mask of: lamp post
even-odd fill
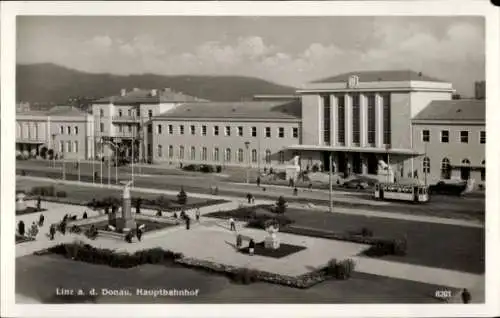
[[[249,147],[250,143],[251,142],[247,141],[246,140],[245,145],[247,151],[248,157],[248,164],[246,176],[246,182],[248,185],[249,181],[250,164],[250,162]]]
[[[332,152],[330,152],[329,155],[329,212],[332,213],[333,211],[333,206],[332,193],[333,189],[332,178],[333,171],[332,173],[333,167]]]
[[[427,186],[427,177],[428,165],[426,165],[424,169],[424,182],[426,188]],[[427,157],[427,143],[424,143],[424,162],[426,162],[425,160]]]
[[[53,168],[55,168],[55,146],[56,148],[55,143],[56,135],[58,134],[54,133],[52,135],[52,142],[53,140],[52,146],[53,150],[52,152],[52,156]]]
[[[385,150],[386,148],[387,162],[387,173],[386,175],[387,183],[389,183],[390,164],[390,156],[389,152],[390,148],[390,145],[386,145]]]

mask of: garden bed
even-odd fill
[[[39,209],[38,209],[35,207],[27,206],[26,209],[19,211],[16,210],[16,215],[33,214],[31,213],[43,212],[48,210],[43,208]]]
[[[35,238],[27,236],[22,236],[18,234],[16,234],[15,239],[15,244],[19,244],[27,242],[30,242],[35,240]]]
[[[254,253],[256,255],[275,258],[281,258],[301,251],[307,248],[303,246],[292,245],[284,243],[280,243],[280,247],[277,250],[265,248],[265,242],[260,242],[255,244]],[[239,250],[241,253],[248,254],[249,252],[249,248],[245,247]]]
[[[224,275],[229,276],[234,282],[248,284],[259,281],[283,285],[298,288],[308,288],[313,286],[328,279],[348,279],[354,271],[355,263],[351,260],[347,260],[339,262],[332,260],[324,266],[308,273],[301,275],[295,277],[228,265],[210,261],[184,257],[183,254],[157,248],[139,251],[132,254],[126,253],[119,253],[113,250],[96,248],[88,244],[84,244],[80,242],[66,244],[60,244],[42,251],[36,252],[35,255],[39,255],[56,254],[72,260],[95,264],[104,265],[117,268],[130,268],[146,264],[180,265],[187,267]]]

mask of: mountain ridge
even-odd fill
[[[83,96],[95,99],[119,94],[122,88],[130,89],[135,88],[151,89],[156,88],[167,88],[193,96],[214,101],[238,101],[250,99],[256,94],[291,94],[295,93],[295,88],[277,84],[256,77],[221,75],[163,75],[151,73],[124,75],[118,75],[107,73],[92,73],[76,70],[51,63],[39,63],[35,64],[16,64],[16,101],[23,102],[54,103],[58,104],[67,102],[70,97]]]

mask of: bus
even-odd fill
[[[407,184],[385,183],[379,183],[375,185],[374,196],[375,200],[397,200],[418,203],[424,203],[429,201],[429,194],[428,187],[424,185],[418,184]]]

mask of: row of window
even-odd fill
[[[440,133],[440,137],[441,143],[449,143],[450,138],[450,134],[449,130],[442,130]],[[459,136],[459,141],[462,143],[469,143],[469,131],[460,131]],[[423,130],[422,133],[422,142],[426,142],[426,143],[430,142],[431,137],[430,130]],[[479,143],[481,144],[485,144],[486,142],[486,131],[480,131],[479,136]]]
[[[74,142],[68,141],[60,141],[59,144],[59,152],[62,153],[72,153],[70,152],[78,153],[78,141],[72,141]]]
[[[213,161],[218,162],[221,160],[220,153],[220,149],[217,147],[213,148],[212,153],[212,158],[208,158],[208,147],[202,147],[198,158],[196,147],[192,146],[189,153],[189,160]],[[174,153],[174,145],[169,145],[165,154],[162,145],[157,145],[157,155],[160,159],[164,157],[171,159],[185,160],[185,146],[179,146],[178,149],[177,154]],[[234,160],[239,163],[243,163],[249,160],[253,163],[257,163],[259,159],[257,149],[252,149],[250,153],[250,158],[245,158],[243,148],[238,148],[234,156]],[[233,158],[232,148],[226,148],[224,151],[223,161],[227,163],[231,162]],[[265,152],[265,163],[270,164],[271,162],[271,150],[267,149]],[[283,164],[285,161],[285,154],[281,150],[278,154],[279,163]]]
[[[451,170],[452,168],[449,159],[445,157],[441,161],[441,178],[444,179],[450,179],[451,177]],[[425,174],[429,174],[430,170],[431,162],[429,157],[424,157],[422,166],[424,175]],[[481,164],[483,167],[481,170],[481,181],[485,181],[485,160],[482,160]],[[465,166],[470,166],[471,164],[470,160],[468,159],[464,159],[460,162]]]
[[[350,95],[352,99],[352,142],[356,144],[360,144],[360,130],[361,124],[360,120],[361,102],[361,96],[358,92]],[[391,94],[382,94],[380,97],[382,101],[383,113],[383,144],[391,144]],[[367,102],[368,143],[375,144],[376,113],[375,109],[376,105],[376,94],[370,94],[366,96]],[[345,143],[345,113],[346,111],[345,94],[334,94],[337,103],[338,119],[337,135],[338,134],[338,143]],[[323,140],[326,145],[330,144],[330,140],[331,124],[330,120],[332,109],[330,95],[322,95],[323,109]]]
[[[63,134],[72,135],[72,134],[77,136],[79,131],[78,126],[74,126],[73,128],[73,130],[71,126],[66,126],[61,125],[59,128],[60,135],[65,135]]]
[[[127,112],[127,116],[130,117],[134,116],[132,109],[128,109]],[[119,109],[118,112],[118,117],[123,117],[124,111],[121,109]],[[148,110],[147,115],[150,119],[153,115],[153,111],[152,110]],[[140,117],[140,109],[136,109],[135,114],[135,116]],[[100,109],[99,111],[100,113],[100,117],[104,117],[104,109]]]
[[[277,136],[280,138],[286,138],[285,128],[280,126],[277,130]],[[235,130],[236,135],[242,137],[244,136],[244,126],[237,126]],[[257,128],[258,127],[254,126],[249,128],[249,136],[253,137],[257,137]],[[232,136],[232,126],[224,126],[224,136]],[[207,126],[202,124],[198,133],[202,136],[207,136]],[[220,136],[220,131],[219,126],[216,125],[212,127],[212,136]],[[291,130],[291,134],[292,138],[298,138],[299,132],[298,127],[293,127]],[[265,138],[272,138],[272,131],[271,127],[265,127]],[[191,135],[196,135],[197,130],[195,125],[189,125],[189,131]],[[156,127],[156,134],[160,135],[163,134],[163,125],[159,124]],[[178,125],[178,132],[181,136],[185,134],[185,125]],[[174,134],[174,125],[170,124],[167,127],[169,136]]]

